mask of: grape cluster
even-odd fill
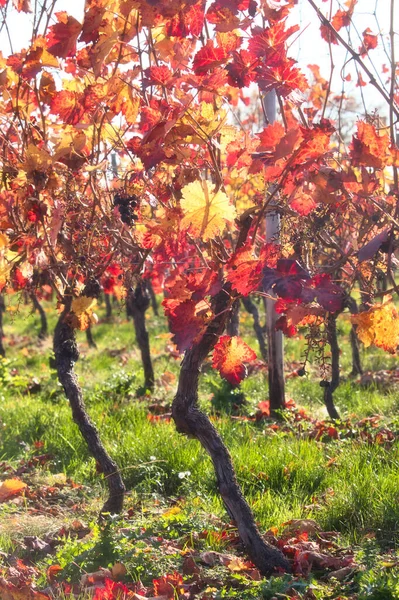
[[[134,214],[134,210],[138,205],[138,199],[136,195],[128,196],[127,194],[119,193],[114,194],[114,206],[118,208],[122,222],[130,226],[138,219],[138,215]]]

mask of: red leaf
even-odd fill
[[[335,31],[328,26],[326,25],[321,25],[320,28],[321,37],[326,41],[333,44],[338,45],[338,39],[336,35],[335,36]]]
[[[183,584],[183,580],[182,576],[177,571],[172,574],[168,574],[165,576],[158,579],[153,580],[154,589],[154,593],[158,596],[165,596],[171,600],[175,598],[177,594],[180,595],[180,591],[183,591],[182,584]]]
[[[48,51],[55,56],[62,58],[66,58],[76,53],[76,45],[77,39],[82,29],[82,25],[73,17],[64,11],[56,13],[56,17],[58,18],[59,22],[49,28],[49,34],[47,35],[48,45]]]
[[[280,59],[276,65],[270,67],[268,63],[263,64],[257,68],[258,76],[257,81],[261,89],[268,92],[275,88],[277,93],[284,97],[296,90],[305,91],[308,89],[308,83],[306,78],[302,72],[295,66],[296,61],[290,58]]]
[[[168,85],[173,79],[173,74],[167,66],[153,66],[145,70],[145,74],[149,81],[156,84],[164,86]]]
[[[203,27],[204,19],[204,5],[202,0],[188,9],[187,8],[183,9],[167,23],[166,28],[167,36],[170,37],[187,38],[190,34],[196,37],[200,35]]]
[[[314,210],[317,206],[317,204],[311,195],[302,192],[298,195],[294,197],[294,198],[290,203],[290,207],[300,215],[305,216]]]
[[[226,69],[229,74],[228,80],[231,85],[241,88],[249,86],[256,76],[257,59],[251,53],[246,50],[240,50],[233,53],[233,61],[227,65]]]
[[[265,244],[261,250],[261,254],[259,258],[255,257],[251,248],[245,246],[233,254],[226,266],[227,272],[227,279],[236,291],[245,296],[257,289],[262,279],[263,271],[264,266],[275,267],[279,250],[279,246],[272,244]]]
[[[256,353],[239,337],[222,336],[215,346],[213,354],[212,366],[219,370],[221,376],[223,377],[233,385],[237,385],[245,378],[247,371],[244,362],[249,362],[256,359]]]
[[[378,36],[371,33],[371,32],[370,28],[367,28],[363,33],[363,43],[361,47],[359,49],[359,53],[361,56],[365,56],[369,50],[374,49],[377,47],[378,43]]]
[[[279,21],[271,27],[268,27],[263,30],[258,27],[253,30],[255,34],[250,38],[248,48],[256,56],[260,58],[266,63],[270,64],[270,60],[272,57],[275,62],[285,57],[286,49],[286,40],[295,32],[299,30],[299,25],[294,25],[285,30],[285,21]]]
[[[78,124],[82,119],[85,113],[85,108],[83,102],[83,94],[66,90],[63,90],[55,94],[50,104],[51,112],[60,116],[63,121],[72,125]]]
[[[346,11],[341,9],[336,12],[331,21],[331,23],[335,30],[338,31],[343,27],[347,27],[350,25],[353,12],[353,7],[352,10],[350,10]]]
[[[197,52],[194,58],[193,64],[193,68],[194,72],[198,75],[207,73],[210,70],[224,63],[227,55],[222,47],[215,47],[213,40],[208,40],[206,45]]]
[[[199,338],[204,333],[208,323],[210,310],[207,310],[207,305],[203,302],[196,302],[193,300],[187,300],[178,305],[168,315],[170,328],[173,333],[173,341],[176,345],[181,353],[191,347],[195,340]]]
[[[259,258],[254,256],[251,248],[243,247],[236,252],[229,261],[226,266],[227,274],[227,279],[232,285],[237,292],[245,296],[257,289],[262,278],[262,266]]]
[[[112,580],[107,577],[104,581],[104,587],[97,587],[94,595],[92,600],[121,600],[124,598],[128,598],[131,593],[129,589],[123,584]]]

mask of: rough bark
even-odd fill
[[[159,315],[157,299],[150,279],[146,279],[146,286],[150,297],[151,305],[153,311],[156,316],[158,316]]]
[[[340,379],[339,350],[336,323],[337,315],[331,314],[328,317],[326,325],[327,329],[327,338],[331,351],[331,382],[325,382],[324,391],[324,402],[331,420],[339,420],[340,418],[339,414],[334,404],[333,398],[333,394],[339,385]]]
[[[41,341],[46,338],[48,334],[48,326],[46,314],[44,310],[35,293],[33,291],[31,294],[31,298],[34,309],[39,313],[41,326],[40,327],[39,335],[38,336]]]
[[[97,345],[93,337],[91,326],[89,324],[89,326],[86,330],[86,337],[88,345],[90,348],[97,349]]]
[[[91,420],[86,410],[81,389],[74,370],[74,366],[79,357],[74,331],[68,322],[67,316],[70,310],[71,296],[65,300],[65,308],[58,321],[54,334],[54,343],[55,363],[59,380],[63,387],[67,398],[71,406],[73,419],[78,426],[81,433],[106,480],[109,491],[109,496],[102,509],[101,513],[118,513],[122,511],[125,487],[116,463],[109,456],[102,443],[97,429]]]
[[[105,299],[106,311],[106,318],[111,318],[112,316],[112,306],[109,294],[104,294]]]
[[[226,329],[227,334],[232,337],[239,335],[239,299],[236,299],[233,303],[228,317]]]
[[[361,364],[360,354],[359,347],[359,340],[356,331],[356,326],[352,325],[350,333],[350,339],[352,355],[352,370],[351,375],[353,376],[362,375],[363,371]],[[358,307],[356,302],[354,298],[348,297],[346,305],[352,314],[358,314]]]
[[[0,297],[0,356],[5,357],[6,354],[3,342],[4,335],[3,326],[3,317],[5,310],[5,305],[4,298],[1,294]]]
[[[145,320],[145,313],[150,304],[150,298],[144,282],[139,282],[134,290],[129,291],[127,302],[127,313],[132,316],[136,335],[136,340],[140,350],[144,372],[144,387],[152,391],[154,387],[154,374],[150,352],[149,337],[146,327]]]
[[[247,312],[252,315],[253,319],[253,328],[257,338],[259,345],[261,355],[264,361],[267,362],[267,349],[265,339],[264,330],[260,323],[259,312],[257,307],[255,303],[248,297],[243,297],[242,300],[244,306]]]
[[[260,534],[249,506],[243,496],[237,481],[231,457],[221,437],[207,416],[200,409],[198,405],[198,384],[201,365],[208,354],[212,349],[225,328],[228,314],[225,308],[228,308],[231,296],[231,290],[226,287],[215,297],[213,309],[215,316],[209,325],[201,340],[193,345],[186,353],[182,363],[177,393],[172,406],[172,413],[178,432],[194,437],[199,441],[210,456],[214,466],[219,490],[228,513],[237,525],[239,535],[250,558],[263,574],[269,574],[279,569],[290,570],[289,562],[278,549],[266,543]]]

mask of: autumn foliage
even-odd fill
[[[341,311],[344,297],[365,271],[356,258],[356,250],[379,233],[380,223],[389,224],[379,209],[384,188],[381,176],[384,167],[397,168],[398,153],[387,131],[379,131],[375,123],[360,120],[346,154],[337,159],[336,124],[326,117],[308,80],[288,52],[287,43],[300,28],[286,23],[294,1],[275,7],[266,2],[214,2],[207,7],[202,1],[149,3],[117,0],[110,2],[86,2],[83,21],[60,11],[45,31],[36,30],[29,46],[2,59],[3,169],[1,200],[2,236],[0,285],[36,289],[48,281],[61,299],[68,290],[77,298],[89,278],[101,279],[107,293],[122,296],[136,274],[148,272],[157,289],[166,289],[165,309],[179,350],[183,351],[202,335],[212,315],[212,298],[227,280],[236,294],[266,293],[271,287],[280,299],[302,305],[304,311]],[[246,110],[253,85],[263,94],[276,93],[284,121],[266,125],[253,136],[245,126],[237,127],[227,111]],[[285,227],[279,244],[265,244],[261,224],[271,195],[278,199],[279,209],[296,228]],[[355,1],[334,14],[325,37],[339,43],[333,33],[350,26]],[[71,311],[71,323],[82,330],[93,321],[91,298],[85,297]],[[362,57],[378,45],[378,37],[366,29],[360,53]],[[253,220],[245,242],[235,249],[245,215]],[[345,275],[337,287],[330,275],[345,267]],[[30,2],[13,3],[17,11],[33,11]],[[300,112],[301,102],[306,99],[315,108]],[[356,240],[350,249],[340,245],[344,238]],[[122,217],[122,197],[131,217]],[[306,274],[300,263],[308,253]],[[360,224],[375,211],[379,217]],[[393,205],[392,195],[382,202]]]
[[[176,357],[185,354],[172,414],[179,432],[198,438],[212,457],[223,498],[252,559],[264,574],[289,565],[281,549],[264,542],[253,521],[247,531],[238,517],[253,518],[234,479],[231,458],[216,430],[198,406],[198,377],[203,363],[212,352],[211,366],[234,387],[240,385],[257,354],[238,336],[223,333],[238,300],[254,295],[273,300],[278,317],[275,328],[292,337],[305,327],[307,344],[302,372],[313,348],[331,382],[323,375],[326,406],[339,382],[336,317],[355,303],[352,296],[361,293],[360,313],[352,315],[353,336],[395,354],[399,342],[398,315],[393,301],[379,302],[386,292],[377,289],[381,273],[390,286],[389,295],[398,292],[395,275],[399,212],[398,195],[399,155],[395,137],[398,94],[393,63],[385,83],[371,73],[367,60],[379,46],[381,37],[366,27],[355,49],[343,33],[351,28],[357,2],[350,0],[326,17],[314,0],[308,0],[320,22],[321,42],[329,49],[331,60],[330,80],[324,79],[317,64],[305,69],[295,61],[293,47],[301,27],[293,21],[297,0],[213,0],[86,0],[81,19],[56,9],[56,2],[43,0],[41,16],[29,0],[0,0],[1,12],[34,13],[32,33],[23,48],[0,55],[1,132],[0,237],[0,292],[54,293],[60,315],[54,347],[59,377],[76,414],[84,403],[72,367],[78,356],[73,330],[87,330],[98,321],[94,310],[101,291],[129,303],[135,289],[150,282],[155,293],[161,293]],[[346,131],[341,109],[346,98],[333,90],[333,46],[342,45],[355,65],[358,89],[372,84],[386,104],[387,121],[377,113],[363,114]],[[154,583],[154,594],[168,597],[181,591],[181,578],[177,573]],[[280,232],[271,239],[265,235],[265,223],[274,213],[281,219]],[[311,562],[319,560],[307,552],[299,571],[308,575]],[[20,494],[18,480],[10,480],[2,494]],[[110,598],[123,589],[105,579],[105,590]],[[80,431],[99,434],[87,418]],[[279,109],[277,120],[266,107],[271,99]],[[109,461],[108,480],[118,469]],[[260,418],[273,410],[265,403]],[[119,502],[125,489],[120,481]],[[332,360],[325,360],[329,344]],[[342,68],[342,81],[350,80]]]

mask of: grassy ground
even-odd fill
[[[100,323],[92,330],[99,349],[88,349],[84,333],[79,333],[81,356],[77,369],[89,412],[100,430],[106,446],[122,470],[128,491],[123,515],[99,526],[96,516],[105,496],[105,487],[71,417],[69,406],[50,366],[51,340],[37,342],[38,319],[27,306],[18,306],[10,300],[5,324],[7,356],[0,364],[0,472],[2,481],[16,476],[29,485],[25,493],[0,504],[0,557],[2,574],[11,582],[14,568],[21,579],[42,589],[56,581],[77,583],[83,574],[123,563],[122,580],[136,583],[136,591],[148,596],[160,589],[152,580],[177,572],[184,575],[184,588],[179,579],[167,581],[166,597],[207,598],[366,598],[381,599],[399,598],[399,557],[397,553],[399,513],[399,425],[395,359],[379,351],[362,352],[363,367],[379,374],[368,378],[372,385],[364,386],[350,378],[350,352],[347,320],[339,324],[343,381],[335,396],[343,422],[333,427],[326,419],[318,365],[309,365],[307,377],[287,377],[287,398],[294,400],[280,423],[259,416],[258,403],[267,400],[266,370],[259,361],[242,386],[248,403],[235,409],[236,396],[207,364],[200,383],[201,402],[222,434],[232,454],[240,484],[263,531],[268,531],[294,560],[295,575],[261,580],[246,564],[233,527],[217,494],[212,464],[197,442],[180,437],[167,417],[176,386],[180,358],[173,355],[165,321],[149,312],[148,319],[157,383],[153,395],[138,395],[143,379],[132,324],[127,322],[122,309],[115,308],[111,321],[102,320],[106,308],[99,306]],[[305,341],[300,335],[286,343],[286,371],[289,376],[299,367]],[[257,350],[249,316],[241,312],[242,336]],[[305,520],[306,531],[289,535],[286,523],[292,520]],[[329,564],[322,560],[300,555],[306,550],[337,559]],[[51,331],[58,316],[52,306],[46,305]],[[331,531],[335,532],[327,550],[322,546]],[[215,560],[209,560],[209,551],[219,552]],[[346,573],[328,576],[346,566]],[[229,562],[236,555],[242,559],[238,564]]]

